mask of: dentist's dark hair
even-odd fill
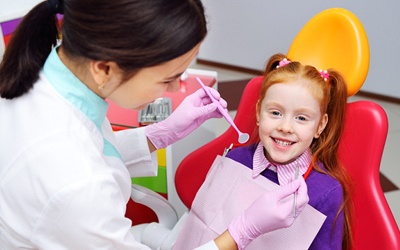
[[[205,38],[207,31],[203,5],[200,0],[119,0],[115,1],[105,0],[49,0],[38,4],[25,16],[15,31],[5,51],[0,67],[0,96],[7,99],[11,99],[21,96],[29,91],[38,79],[39,73],[52,49],[60,39],[66,56],[76,61],[82,60],[99,60],[116,62],[121,69],[125,71],[125,77],[131,76],[142,68],[158,65],[178,57],[189,51]],[[62,21],[60,33],[57,13],[64,14],[58,16]]]

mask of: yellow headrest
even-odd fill
[[[347,10],[342,8],[332,8],[321,12],[315,16],[302,28],[293,41],[287,54],[288,58],[293,61],[298,61],[304,64],[311,65],[319,69],[325,69],[332,68],[340,72],[344,77],[348,86],[348,96],[354,95],[362,86],[368,74],[370,56],[368,40],[366,33],[360,21],[354,14]]]

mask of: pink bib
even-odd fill
[[[193,249],[214,239],[226,230],[231,221],[244,211],[248,207],[265,191],[274,189],[279,186],[263,176],[252,178],[252,170],[237,162],[231,159],[220,156],[217,156],[207,176],[205,181],[199,190],[194,200],[186,222],[173,248],[176,250],[184,250]],[[321,227],[327,217],[309,205],[308,204],[291,227],[274,231],[260,236],[251,243],[246,249],[272,249],[276,250],[280,249],[284,250],[291,249],[308,249]],[[289,199],[294,199],[291,195]]]

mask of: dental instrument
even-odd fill
[[[196,77],[196,79],[205,91],[212,101],[212,102],[216,103],[220,112],[224,117],[232,126],[237,132],[239,137],[238,138],[238,142],[242,144],[247,142],[249,138],[249,134],[241,132],[237,127],[236,125],[228,113],[226,109],[223,108],[219,102],[220,101],[217,101],[204,84],[199,77]]]
[[[293,211],[293,215],[294,219],[296,217],[296,213],[297,199],[297,194],[295,191],[294,196],[293,209],[294,213]],[[297,179],[299,174],[299,167],[300,166],[296,165],[295,177],[293,178]]]

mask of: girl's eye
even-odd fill
[[[280,114],[280,112],[278,111],[271,111],[270,113],[275,116],[279,116]]]
[[[306,121],[307,120],[306,117],[302,116],[298,116],[297,119],[301,121]]]

